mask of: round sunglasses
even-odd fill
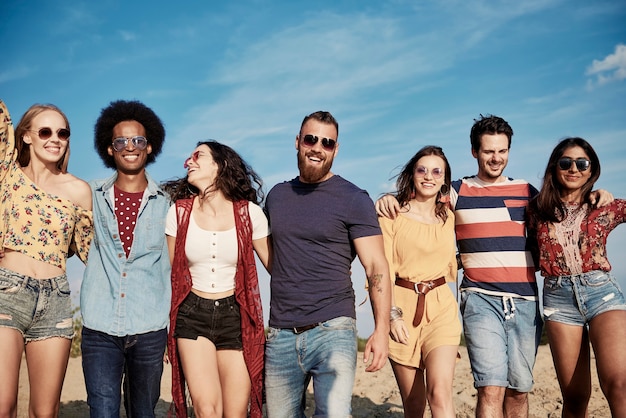
[[[417,166],[415,169],[415,173],[416,177],[421,178],[426,176],[429,171],[426,167],[421,166]],[[439,179],[443,177],[445,173],[443,169],[439,168],[433,168],[430,172],[433,178],[435,179]]]
[[[37,133],[40,139],[46,140],[52,137],[53,133],[52,129],[48,127],[43,127],[38,130],[28,130],[28,131]],[[70,130],[63,128],[59,128],[56,132],[57,137],[61,140],[69,140],[70,134]]]

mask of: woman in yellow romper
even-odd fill
[[[449,210],[447,202],[450,188],[451,172],[448,162],[441,148],[434,146],[427,146],[418,151],[403,168],[396,181],[397,197],[402,209],[395,219],[380,218],[380,224],[383,232],[386,254],[390,267],[393,284],[389,357],[401,394],[405,417],[423,417],[427,399],[433,417],[455,417],[452,394],[453,378],[461,331],[456,300],[448,282],[456,282],[457,270],[454,229],[454,214]]]

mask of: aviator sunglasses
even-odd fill
[[[425,177],[429,171],[426,167],[421,166],[417,166],[415,170],[415,175],[418,177]],[[430,172],[432,176],[434,179],[438,179],[442,178],[444,174],[444,170],[440,168],[435,168],[430,171]]]
[[[38,131],[32,130],[28,130],[31,132],[36,132],[41,140],[45,140],[49,139],[53,133],[52,129],[48,127],[42,127]],[[57,137],[61,140],[68,140],[70,136],[70,130],[63,128],[61,128],[56,131]]]
[[[590,169],[590,160],[582,158],[574,159],[567,157],[565,157],[558,160],[558,165],[559,169],[564,171],[570,169],[573,163],[575,163],[577,170],[581,172]]]
[[[145,149],[148,143],[146,138],[142,136],[135,136],[131,138],[120,137],[113,139],[112,143],[112,147],[115,151],[120,152],[124,150],[127,146],[129,141],[132,142],[133,146],[140,151]]]
[[[309,147],[313,147],[318,141],[321,141],[321,145],[325,150],[330,151],[334,150],[336,145],[336,140],[328,138],[320,138],[310,134],[308,134],[301,137],[303,144]]]

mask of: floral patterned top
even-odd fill
[[[541,273],[543,277],[580,274],[595,270],[610,271],[611,267],[606,254],[606,243],[609,233],[620,224],[626,222],[626,200],[616,199],[611,204],[598,208],[589,208],[588,204],[567,207],[566,218],[560,223],[540,222],[537,227],[537,237],[539,248],[539,257]]]
[[[0,99],[0,242],[3,248],[20,252],[40,261],[65,269],[67,258],[74,253],[85,263],[93,234],[93,221],[92,212],[78,206],[66,199],[46,193],[35,184],[24,174],[17,161],[14,132],[10,116],[4,103]]]

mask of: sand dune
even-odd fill
[[[353,418],[386,417],[399,418],[404,415],[398,390],[389,364],[376,374],[365,373],[363,366],[359,363],[353,395]],[[560,417],[562,404],[548,345],[541,346],[539,352],[535,369],[535,386],[530,395],[530,418]],[[80,358],[70,359],[62,394],[61,418],[76,418],[89,417]],[[461,358],[456,367],[454,390],[456,413],[457,417],[473,417],[476,400],[476,392],[474,388],[466,351],[464,347],[460,348]],[[604,418],[610,416],[608,405],[601,392],[594,368],[593,381],[593,391],[589,409],[589,417]],[[158,417],[165,417],[171,400],[170,389],[171,368],[166,365],[162,383],[161,398],[157,409]],[[18,417],[28,417],[28,380],[25,361],[23,361],[20,377],[20,385]],[[313,414],[313,401],[311,395],[307,403],[307,418]]]

